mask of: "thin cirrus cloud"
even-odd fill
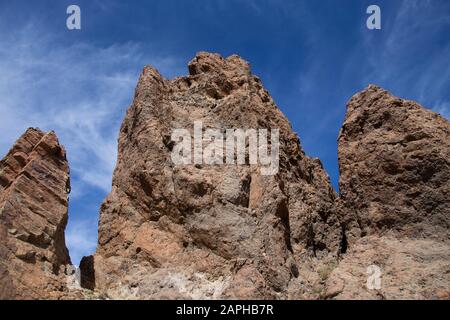
[[[450,85],[450,64],[448,63],[450,55],[450,43],[440,38],[450,26],[450,10],[445,11],[441,6],[434,6],[432,1],[407,0],[402,2],[398,9],[388,21],[384,22],[386,36],[379,41],[375,41],[375,45],[371,44],[375,37],[364,36],[368,65],[365,80],[376,79],[381,84],[393,89],[394,93],[402,97],[416,100],[424,106],[432,109],[450,120],[450,93],[448,89]],[[367,30],[362,30],[360,34],[367,34]]]
[[[0,51],[0,71],[2,75],[0,82],[0,110],[2,115],[0,122],[5,134],[0,137],[0,151],[4,154],[25,129],[30,126],[35,126],[45,130],[55,130],[58,136],[67,149],[72,173],[74,196],[81,195],[85,184],[99,188],[105,192],[110,189],[112,173],[116,158],[116,142],[118,129],[125,111],[131,101],[136,80],[143,65],[150,62],[173,74],[174,60],[170,58],[146,57],[140,54],[139,45],[128,43],[101,48],[88,44],[80,43],[69,46],[59,46],[53,38],[36,36],[37,31],[29,26],[3,39]]]
[[[111,186],[112,175],[116,159],[118,130],[126,109],[131,102],[136,82],[142,67],[146,64],[157,66],[162,73],[172,75],[182,71],[175,58],[152,55],[143,55],[142,52],[148,52],[135,43],[114,44],[106,47],[98,47],[92,44],[78,42],[72,45],[64,45],[51,36],[44,36],[46,30],[39,30],[30,24],[10,34],[0,34],[3,43],[0,49],[0,124],[2,131],[0,138],[0,153],[5,154],[19,136],[29,127],[38,127],[46,131],[54,129],[66,149],[71,170],[71,181],[72,189],[69,205],[69,221],[66,232],[66,241],[73,263],[77,265],[82,256],[94,252],[97,241],[97,225],[99,205]]]
[[[73,264],[78,264],[82,257],[88,253],[93,253],[95,250],[97,242],[96,232],[97,226],[97,217],[93,216],[82,219],[78,219],[73,221],[70,226],[67,230],[66,235],[66,241],[71,257]]]

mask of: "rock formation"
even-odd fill
[[[69,175],[69,169],[64,148],[60,145],[54,132],[45,133],[37,129],[30,128],[19,138],[4,159],[0,161],[0,299],[55,299],[63,297],[66,293],[64,276],[65,265],[70,264],[70,259],[65,243],[64,232],[68,217],[68,193],[70,188]]]
[[[338,196],[334,191],[320,161],[306,156],[295,133],[257,77],[252,74],[248,63],[234,55],[225,59],[216,54],[200,53],[189,63],[189,76],[167,80],[151,67],[145,67],[140,77],[133,102],[120,129],[117,166],[114,173],[112,190],[101,206],[97,252],[81,260],[81,285],[95,293],[87,293],[69,284],[65,269],[70,262],[64,239],[69,191],[69,170],[64,151],[53,132],[46,133],[31,128],[19,139],[0,164],[0,298],[17,299],[72,299],[76,298],[175,299],[187,298],[212,299],[450,299],[450,123],[441,116],[410,101],[399,99],[381,88],[371,85],[350,99],[338,142],[340,176]],[[279,131],[279,139],[271,135],[265,147],[251,149],[251,133],[245,141],[245,164],[222,163],[227,154],[216,155],[214,146],[222,148],[229,129]],[[197,162],[175,163],[173,157],[179,151],[174,129],[183,129],[195,154],[199,143],[204,156],[214,154],[215,164]],[[267,174],[267,163],[252,163],[250,159],[264,150],[278,155],[277,170]],[[200,143],[196,140],[195,123],[202,124]],[[215,138],[202,136],[212,129],[216,130]],[[232,150],[232,162],[241,157]]]
[[[411,237],[437,237],[448,240],[450,221],[450,129],[449,122],[439,115],[418,105],[414,102],[400,99],[391,95],[386,91],[373,85],[352,97],[347,106],[347,114],[338,139],[340,175],[340,196],[347,211],[354,212],[358,227],[362,235],[371,234],[379,234],[386,230],[395,230],[404,235]]]
[[[446,119],[414,102],[397,98],[381,88],[372,85],[352,97],[347,106],[347,114],[338,139],[340,175],[340,192],[339,207],[343,215],[341,219],[350,248],[335,270],[331,273],[326,296],[345,299],[350,298],[423,299],[450,298],[450,124]],[[368,267],[373,265],[381,269],[382,283],[380,290],[368,290],[366,286]]]
[[[166,80],[154,69],[146,66],[140,78],[133,103],[120,130],[118,161],[113,180],[113,190],[101,207],[98,251],[89,260],[89,283],[95,283],[97,289],[113,298],[286,298],[294,299],[345,298],[446,298],[449,294],[449,145],[449,122],[438,115],[410,101],[402,100],[375,86],[370,86],[350,100],[345,121],[339,137],[340,197],[335,194],[319,160],[306,157],[297,137],[258,79],[251,74],[248,63],[235,55],[224,59],[216,54],[200,53],[189,64],[189,76]],[[225,134],[227,128],[278,128],[280,132],[279,172],[272,176],[263,175],[259,165],[240,166],[192,164],[174,165],[171,156],[174,146],[170,133],[177,128],[188,128],[191,136],[194,121],[202,121],[204,127],[218,129]],[[384,275],[382,289],[367,287],[368,272],[374,268]]]
[[[111,297],[141,298],[286,298],[289,281],[298,276],[298,257],[305,248],[317,255],[338,253],[341,236],[341,228],[334,213],[334,192],[319,160],[307,158],[304,153],[288,121],[276,106],[259,79],[251,73],[248,63],[235,55],[225,59],[216,54],[200,53],[189,63],[189,76],[166,80],[153,67],[145,67],[139,79],[133,103],[129,109],[120,130],[118,160],[114,174],[112,191],[101,206],[98,248],[94,258],[95,278],[96,287]],[[251,129],[279,129],[279,172],[273,176],[260,174],[261,165],[214,165],[196,164],[174,165],[171,156],[174,142],[170,140],[173,129],[186,128],[193,134],[194,121],[202,121],[204,128],[218,129],[222,132],[229,128]]]

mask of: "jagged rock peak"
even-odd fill
[[[196,57],[191,60],[188,65],[189,70],[189,74],[192,76],[198,75],[204,73],[210,74],[227,75],[230,77],[240,75],[244,75],[249,76],[251,71],[249,63],[237,55],[232,55],[224,59],[221,55],[212,53],[204,52],[199,52]]]
[[[306,157],[297,136],[258,78],[251,74],[249,64],[235,55],[223,59],[220,55],[201,52],[189,64],[189,76],[166,80],[152,67],[145,67],[137,85],[134,100],[124,119],[119,136],[118,161],[114,174],[112,191],[102,204],[99,227],[99,244],[93,260],[94,278],[88,280],[99,290],[113,297],[160,298],[263,298],[288,297],[288,285],[298,277],[299,258],[301,254],[313,255],[336,254],[341,240],[341,229],[334,213],[334,192],[319,160]],[[170,155],[175,145],[171,138],[174,129],[183,128],[192,134],[195,121],[201,121],[204,129],[279,129],[279,169],[275,175],[263,175],[259,164],[232,165],[174,164]]]

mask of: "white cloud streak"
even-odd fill
[[[361,30],[367,54],[368,68],[364,81],[370,83],[375,79],[382,83],[389,83],[395,88],[406,93],[412,93],[421,104],[434,110],[449,119],[449,113],[448,106],[450,101],[442,101],[443,97],[448,91],[450,83],[450,64],[448,63],[450,55],[450,43],[441,41],[435,37],[439,35],[450,26],[450,12],[442,12],[440,8],[432,5],[432,1],[404,0],[394,15],[389,20],[384,22],[381,33],[385,35],[380,42],[375,41],[376,34],[366,29]]]
[[[180,73],[182,64],[172,57],[166,57],[155,54],[141,54],[150,51],[135,43],[114,44],[106,47],[100,47],[84,42],[75,42],[70,44],[49,34],[30,24],[14,31],[0,29],[0,124],[2,131],[0,138],[0,153],[4,155],[23,132],[29,127],[38,127],[44,130],[55,130],[61,142],[66,148],[71,170],[72,193],[70,199],[71,206],[66,237],[66,242],[74,263],[78,263],[80,258],[93,252],[97,241],[97,220],[101,198],[110,190],[113,170],[116,160],[118,130],[126,109],[131,102],[134,95],[134,88],[140,72],[145,64],[150,64],[158,68],[162,73],[171,75]]]
[[[152,64],[171,74],[176,67],[175,59],[162,57],[144,57],[138,44],[128,43],[101,48],[83,43],[77,43],[64,47],[50,37],[41,37],[42,32],[38,32],[31,27],[26,27],[8,36],[1,35],[0,58],[0,110],[1,114],[0,121],[3,133],[0,137],[0,152],[4,154],[25,129],[31,125],[47,130],[55,130],[67,150],[74,181],[75,195],[82,195],[83,183],[109,192],[116,156],[116,140],[119,126],[125,111],[131,101],[138,75],[144,64]]]
[[[97,243],[97,227],[98,223],[96,217],[89,217],[91,218],[79,219],[73,221],[68,228],[66,232],[66,240],[73,264],[79,264],[82,257],[95,251]]]

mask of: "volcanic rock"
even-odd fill
[[[171,80],[165,79],[152,67],[145,67],[140,77],[133,102],[120,129],[117,166],[114,173],[112,190],[101,206],[98,247],[94,259],[96,289],[112,298],[282,298],[288,296],[288,283],[299,275],[298,268],[302,255],[318,256],[337,255],[341,242],[342,230],[334,210],[335,194],[319,160],[308,158],[302,150],[297,136],[262,84],[260,79],[252,74],[248,63],[236,55],[224,58],[216,54],[200,53],[189,63],[189,75]],[[279,129],[279,171],[273,175],[262,175],[260,164],[233,165],[219,164],[214,165],[196,164],[175,165],[170,157],[175,143],[170,139],[174,129],[184,128],[193,135],[194,121],[202,121],[203,127],[224,131],[229,128],[240,129]]]
[[[370,86],[352,97],[347,106],[347,113],[339,137],[340,197],[338,205],[345,236],[349,249],[327,281],[327,292],[324,297],[342,299],[432,299],[450,297],[450,123],[438,114],[422,107],[415,102],[401,99],[374,85]],[[381,288],[370,289],[367,285],[372,265],[381,270]]]
[[[414,102],[397,98],[381,88],[371,85],[365,90],[352,97],[347,106],[347,114],[338,139],[340,175],[340,196],[345,210],[352,214],[362,235],[371,234],[382,234],[387,230],[394,230],[403,235],[410,237],[430,237],[444,239],[449,238],[450,214],[450,125],[446,119]]]
[[[65,289],[65,280],[64,276],[65,266],[71,263],[65,243],[64,232],[68,217],[68,194],[70,190],[69,169],[64,148],[60,145],[54,132],[45,133],[37,129],[30,128],[19,138],[4,159],[0,161],[0,299],[55,299],[63,297]]]
[[[450,299],[450,124],[446,119],[414,102],[395,97],[385,90],[371,85],[350,99],[338,142],[340,178],[340,196],[336,195],[319,159],[307,157],[301,147],[299,139],[258,78],[252,74],[248,63],[236,55],[226,58],[210,53],[199,53],[189,64],[189,75],[169,80],[162,77],[153,67],[145,67],[138,82],[133,102],[120,129],[117,164],[114,172],[112,190],[101,206],[97,253],[82,259],[80,283],[70,261],[64,238],[70,189],[69,170],[65,152],[53,132],[45,133],[37,129],[28,129],[0,163],[0,299],[96,299],[100,298],[149,299]],[[174,161],[174,151],[179,149],[172,133],[181,128],[191,139],[194,154],[197,146],[195,127],[200,121],[202,125],[200,145],[204,155],[211,146],[224,146],[219,138],[212,140],[202,134],[214,128],[222,138],[230,129],[279,131],[279,139],[271,135],[266,147],[278,158],[276,170],[267,172],[266,164],[247,161],[265,148],[250,149],[250,138],[246,139],[245,164],[224,163],[222,154],[214,164],[193,161],[181,164]]]

